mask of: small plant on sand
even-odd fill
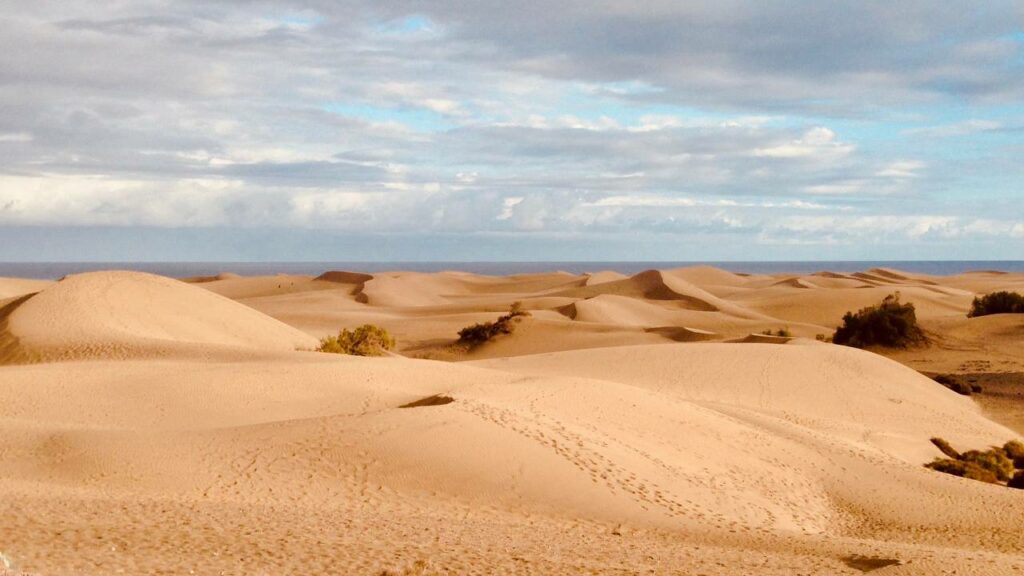
[[[335,353],[362,356],[380,356],[384,354],[395,346],[395,340],[385,329],[371,324],[365,324],[352,330],[344,329],[336,336],[329,336],[322,339],[318,351],[330,353]]]
[[[782,328],[784,329],[779,329],[773,332],[771,329],[767,329],[762,332],[763,335],[771,336],[784,337],[792,337],[792,333],[786,328]]]
[[[993,447],[986,451],[972,450],[960,453],[942,438],[932,438],[931,442],[949,458],[937,458],[925,466],[937,471],[970,479],[997,484],[1005,483],[1009,487],[1024,488],[1024,472],[1014,471],[1021,468],[1015,456],[1024,451],[1024,444],[1015,440],[1008,442],[1002,447]],[[1019,462],[1024,465],[1024,458]]]
[[[927,343],[926,336],[917,324],[915,309],[913,303],[901,303],[899,292],[888,296],[878,305],[866,307],[856,313],[848,312],[843,318],[843,325],[838,328],[833,337],[833,343],[860,348],[879,346],[894,348],[905,348],[911,345]]]
[[[943,454],[952,459],[959,460],[961,457],[960,453],[955,450],[950,444],[949,442],[942,438],[936,437],[930,439],[931,441]]]
[[[1012,440],[1003,445],[1003,450],[1007,457],[1013,461],[1015,469],[1024,469],[1024,443],[1017,440]]]
[[[969,317],[977,317],[986,315],[1006,313],[1024,313],[1024,296],[1018,293],[1005,291],[998,291],[979,297],[975,297],[970,310],[967,315]]]
[[[937,471],[965,478],[994,484],[998,483],[998,479],[994,473],[976,464],[952,459],[937,459],[925,466]]]
[[[1000,482],[1007,482],[1013,476],[1014,470],[1013,462],[1006,456],[1002,449],[997,448],[984,451],[972,450],[965,452],[961,455],[961,461],[970,464],[972,463],[992,472]]]
[[[980,392],[982,387],[978,386],[976,387],[951,374],[940,374],[933,377],[936,382],[962,395],[968,396],[975,392]]]
[[[511,334],[522,317],[530,316],[530,313],[524,310],[520,302],[514,302],[510,308],[509,312],[493,322],[485,322],[466,327],[459,331],[459,342],[471,345],[478,345],[488,341],[501,334]]]

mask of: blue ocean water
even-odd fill
[[[0,262],[0,277],[55,279],[71,274],[97,270],[134,270],[174,277],[208,276],[226,272],[248,275],[294,274],[315,275],[331,270],[350,270],[370,273],[399,270],[425,272],[453,270],[490,275],[504,275],[562,270],[572,273],[579,273],[612,270],[625,274],[631,274],[650,269],[663,269],[701,265],[712,266],[739,273],[811,273],[820,271],[855,272],[877,267],[885,267],[926,274],[947,275],[970,271],[995,270],[1010,272],[1024,272],[1024,260],[1008,261],[819,261],[697,262],[690,261],[594,262],[114,262]]]

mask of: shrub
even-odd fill
[[[967,462],[955,459],[936,459],[925,466],[929,468],[941,472],[957,476],[989,483],[998,483],[998,479],[992,471],[982,467],[974,462]]]
[[[973,386],[968,383],[962,381],[953,375],[945,374],[940,374],[933,377],[933,380],[954,391],[962,395],[970,396],[975,391]],[[978,386],[978,390],[980,393],[980,386]]]
[[[925,466],[936,471],[990,483],[999,483],[1006,482],[1007,487],[1024,488],[1024,471],[1015,472],[1016,460],[1015,456],[1024,454],[1024,443],[1014,440],[1009,441],[1002,447],[994,447],[986,451],[971,450],[960,454],[941,438],[932,438],[931,442],[950,458],[937,458]]]
[[[861,348],[872,346],[881,346],[893,348],[905,348],[910,345],[924,343],[928,340],[917,324],[915,309],[912,303],[901,303],[899,292],[886,297],[879,305],[866,307],[856,313],[848,312],[843,318],[843,325],[838,328],[833,337],[833,343]]]
[[[975,297],[970,310],[967,315],[969,317],[975,317],[993,314],[1008,313],[1024,313],[1024,296],[1018,293],[1003,291],[999,291],[979,297]]]
[[[1014,466],[1012,462],[1000,448],[986,451],[971,450],[962,454],[960,460],[968,464],[975,464],[993,473],[999,481],[1005,482],[1011,479],[1014,473]]]
[[[395,339],[384,329],[369,323],[355,328],[352,332],[345,328],[336,336],[329,336],[321,340],[319,351],[324,352],[363,356],[380,356],[395,346]]]
[[[929,440],[942,452],[949,458],[959,460],[961,457],[960,453],[955,450],[946,440],[938,437],[934,437]]]
[[[1003,445],[1003,450],[1007,457],[1013,460],[1015,468],[1024,469],[1024,443],[1017,440],[1012,440]]]
[[[466,327],[459,331],[459,342],[466,343],[472,345],[478,345],[488,341],[501,334],[511,334],[514,330],[521,317],[530,316],[529,312],[523,310],[521,302],[514,302],[510,308],[509,312],[493,322],[485,322]]]

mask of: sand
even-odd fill
[[[745,276],[704,267],[624,275],[606,271],[577,276],[560,272],[503,277],[442,273],[328,271],[320,276],[239,277],[228,274],[183,281],[130,272],[82,273],[53,284],[0,280],[0,435],[0,566],[36,574],[192,573],[197,574],[862,574],[1010,574],[1024,570],[1024,492],[928,471],[923,464],[940,455],[928,438],[942,436],[961,449],[988,447],[1020,436],[996,404],[956,394],[917,372],[1024,373],[1024,316],[964,317],[973,294],[993,289],[1024,289],[1024,275],[982,273],[934,278],[881,268],[854,274]],[[845,311],[875,302],[895,290],[916,304],[933,346],[885,355],[817,342],[814,336],[832,332]],[[317,338],[368,322],[389,328],[399,342],[392,357],[363,358],[313,353]],[[532,313],[510,334],[473,349],[454,343],[461,326],[494,319],[518,300]],[[759,334],[786,328],[791,338]]]

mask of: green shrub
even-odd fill
[[[1020,472],[1017,472],[1011,480],[1006,485],[1011,488],[1024,489],[1024,471]]]
[[[521,302],[514,302],[510,308],[509,312],[493,322],[485,322],[466,327],[459,331],[459,342],[474,345],[478,345],[488,341],[501,334],[511,334],[522,317],[530,316],[529,312],[523,310]]]
[[[910,345],[926,343],[927,339],[917,324],[915,309],[912,303],[901,303],[899,292],[886,297],[879,305],[866,307],[856,313],[848,312],[843,318],[843,325],[838,328],[833,337],[833,343],[860,348],[871,346],[880,346],[894,348],[905,348]]]
[[[979,297],[974,298],[968,317],[975,317],[993,314],[1008,313],[1024,313],[1024,295],[1012,292],[1003,291],[999,291]]]
[[[321,340],[321,344],[318,350],[322,352],[364,356],[380,356],[395,347],[395,339],[384,329],[369,323],[355,328],[352,332],[345,328],[336,336],[329,336]]]
[[[925,466],[929,468],[941,472],[961,477],[993,484],[998,483],[998,478],[993,472],[973,462],[967,462],[955,459],[937,459]]]
[[[961,458],[961,454],[954,449],[946,440],[938,437],[934,437],[929,440],[944,454],[951,459],[959,460]]]

